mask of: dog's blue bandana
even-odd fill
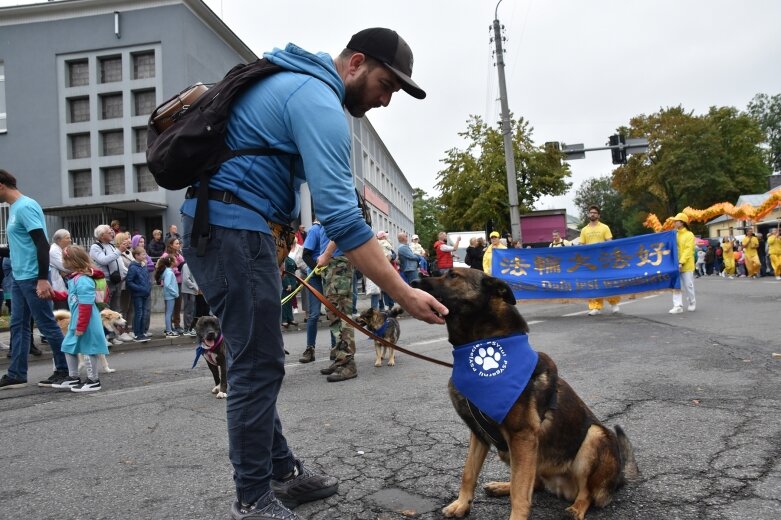
[[[525,388],[537,364],[538,354],[530,347],[526,333],[511,336],[486,339],[454,347],[452,381],[459,392],[497,423],[502,423],[509,411]]]
[[[381,327],[374,331],[373,331],[376,336],[383,337],[388,327],[389,323],[389,319],[387,316]],[[370,337],[366,339],[372,342],[373,338]]]
[[[209,362],[216,365],[216,358],[213,353],[223,342],[223,337],[221,334],[217,339],[212,347],[208,348],[204,348],[203,343],[199,343],[196,348],[196,353],[194,361],[191,369],[194,369],[200,357],[202,356]]]

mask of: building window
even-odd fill
[[[138,79],[155,78],[155,56],[154,51],[150,52],[132,54],[133,66],[133,79]]]
[[[90,136],[87,132],[83,134],[75,134],[69,135],[69,140],[70,144],[69,149],[70,155],[69,159],[76,159],[87,158],[91,156],[90,147]]]
[[[101,118],[104,119],[121,118],[123,114],[122,103],[122,93],[116,93],[114,94],[100,95],[101,107]]]
[[[0,60],[0,133],[5,133],[7,130],[6,101],[5,92],[5,83],[4,62]]]
[[[151,172],[146,164],[136,166],[136,174],[137,192],[145,192],[156,191],[158,190],[158,186]]]
[[[141,128],[134,128],[134,153],[145,153],[147,146],[147,131],[148,133],[146,126]]]
[[[147,115],[152,113],[156,107],[155,100],[155,90],[146,90],[144,91],[133,91],[134,109],[134,115]]]
[[[88,62],[85,58],[84,60],[72,61],[66,62],[68,74],[68,86],[73,87],[87,85],[89,84],[89,69]]]
[[[118,82],[122,80],[122,63],[121,56],[116,56],[99,59],[100,69],[100,83]]]
[[[103,195],[109,195],[122,194],[125,192],[124,187],[124,167],[121,166],[117,167],[102,168],[103,180]]]
[[[92,195],[91,176],[91,171],[87,169],[88,170],[78,170],[70,171],[71,183],[72,188],[71,192],[73,198],[84,197],[88,197]]]
[[[102,144],[101,149],[102,151],[101,156],[123,155],[124,151],[124,145],[123,130],[116,130],[114,131],[107,131],[101,133]]]
[[[88,121],[90,120],[90,114],[89,97],[82,97],[80,98],[74,98],[68,99],[68,123],[74,123]]]

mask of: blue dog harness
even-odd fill
[[[530,347],[527,334],[517,334],[512,336],[484,339],[453,348],[453,362],[452,381],[457,390],[483,413],[498,423],[502,423],[512,407],[526,387],[537,365],[538,354]]]

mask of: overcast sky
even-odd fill
[[[711,106],[734,106],[743,110],[756,93],[781,94],[781,0],[502,0],[497,16],[505,27],[506,71],[509,107],[515,116],[524,116],[534,128],[534,142],[560,141],[601,147],[618,126],[628,124],[630,118],[680,104],[700,115]],[[395,95],[389,107],[371,110],[367,115],[413,187],[419,187],[432,194],[446,149],[464,146],[457,133],[464,130],[470,113],[491,122],[500,120],[498,80],[489,28],[495,17],[496,0],[397,0],[380,2],[371,0],[205,0],[208,4],[257,55],[291,41],[308,50],[338,54],[355,31],[379,25],[394,29],[410,44],[415,57],[413,78],[429,94],[423,102],[400,92]],[[539,209],[564,207],[573,212],[572,197],[584,179],[606,175],[612,170],[609,152],[589,152],[585,160],[571,161],[573,187],[566,196],[546,199],[537,204]],[[0,0],[1,5],[26,3]]]

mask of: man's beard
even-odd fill
[[[593,222],[598,220],[599,218],[599,216],[594,215],[590,215],[589,218],[589,220]]]
[[[358,78],[357,78],[350,84],[345,86],[345,94],[344,105],[347,110],[353,117],[360,118],[364,116],[366,112],[372,108],[365,103],[363,96],[367,82],[367,74],[365,73]]]

